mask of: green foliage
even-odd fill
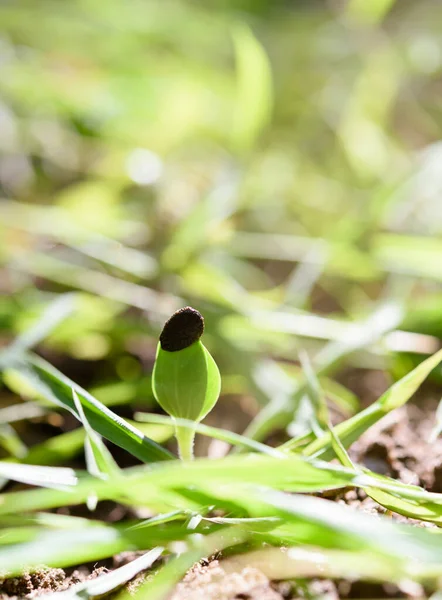
[[[163,460],[171,458],[171,454],[147,437],[143,433],[107,408],[79,386],[63,375],[52,366],[36,356],[29,356],[24,361],[13,362],[10,368],[18,377],[20,383],[24,383],[24,394],[34,393],[37,398],[41,398],[67,409],[81,421],[81,417],[77,412],[72,394],[73,389],[81,399],[85,413],[90,424],[95,428],[97,432],[106,437],[115,444],[120,445],[142,460]]]
[[[92,597],[115,589],[151,563],[157,571],[138,592],[139,598],[164,598],[195,560],[226,549],[226,564],[256,566],[275,579],[316,577],[357,578],[386,582],[416,581],[438,594],[442,561],[440,532],[373,517],[310,494],[351,487],[362,489],[384,509],[438,526],[442,524],[442,496],[369,471],[350,459],[346,449],[383,416],[408,403],[427,377],[440,386],[442,294],[440,192],[440,96],[442,4],[438,1],[350,0],[346,2],[194,2],[190,0],[149,0],[139,2],[80,0],[65,3],[39,2],[0,4],[0,346],[0,477],[6,491],[0,494],[0,569],[11,575],[41,565],[74,566],[129,550],[148,552],[130,566],[72,589],[74,597]],[[206,340],[177,353],[155,352],[161,325],[172,312],[188,303],[198,307],[206,317]],[[183,453],[190,458],[194,434],[219,441],[208,449],[220,458],[179,462],[168,447],[176,425]],[[94,504],[108,499],[154,516],[109,523],[94,517]],[[388,390],[366,408],[365,375],[376,374]],[[210,419],[224,418],[235,431],[199,423],[219,397],[218,363],[223,376],[220,400]],[[44,512],[86,503],[88,518]],[[154,395],[174,420],[156,413]],[[439,408],[431,441],[441,433]],[[162,550],[168,564],[156,564]],[[328,462],[338,456],[343,466]]]

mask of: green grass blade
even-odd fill
[[[77,429],[54,436],[30,448],[23,460],[29,464],[55,465],[63,463],[70,460],[80,453],[84,443],[85,435],[84,428],[80,427]]]
[[[314,358],[313,365],[318,377],[324,376],[337,367],[347,356],[360,349],[375,343],[387,333],[396,328],[403,319],[403,311],[400,304],[393,302],[387,302],[378,307],[366,320],[346,327],[338,324],[343,330],[337,336],[339,340],[327,343]],[[291,392],[287,391],[271,399],[267,405],[262,409],[247,428],[244,435],[260,440],[264,439],[273,429],[286,427],[293,417],[294,411],[307,389],[307,381],[303,378],[295,383]],[[280,328],[287,328],[286,322],[291,313],[277,319]],[[298,316],[297,320],[302,322],[302,315]],[[273,320],[274,315],[270,315]]]
[[[39,564],[50,566],[64,567],[73,564],[99,560],[128,549],[129,545],[122,534],[117,528],[101,525],[92,528],[67,531],[56,531],[44,530],[38,533],[34,539],[24,543],[5,547],[0,550],[0,559],[3,572],[11,576],[20,574],[23,570]]]
[[[110,524],[82,519],[76,527],[49,528],[45,527],[15,527],[2,530],[2,536],[8,540],[8,544],[0,545],[0,563],[2,572],[12,576],[20,574],[24,570],[31,570],[43,564],[52,567],[65,567],[103,559],[128,550],[145,550],[167,545],[172,541],[186,539],[194,534],[200,537],[203,532],[207,534],[220,529],[219,525],[208,523],[193,530],[186,528],[183,523],[158,524],[154,527],[136,529],[129,523]]]
[[[4,424],[0,424],[0,446],[12,457],[19,460],[25,457],[27,453],[27,447],[13,427],[12,427],[8,423]]]
[[[442,494],[428,492],[420,487],[406,484],[372,472],[363,468],[363,472],[369,475],[372,481],[372,485],[364,486],[366,493],[382,506],[393,512],[415,519],[431,522],[441,526],[442,524]]]
[[[51,365],[35,355],[31,355],[24,361],[16,362],[12,368],[22,379],[40,395],[52,402],[67,409],[80,420],[72,396],[72,389],[74,389],[80,398],[88,421],[95,431],[110,441],[121,447],[143,461],[148,462],[171,459],[172,455],[140,431],[99,402],[90,394],[61,373]]]
[[[323,549],[295,546],[296,547],[281,548],[269,547],[230,557],[223,561],[222,566],[225,572],[239,572],[245,568],[255,568],[266,575],[270,580],[279,580],[313,578],[321,579],[326,578],[336,579],[348,577],[350,572],[352,579],[371,579],[375,573],[376,581],[383,581],[387,583],[400,582],[406,574],[405,566],[399,566],[391,561],[386,561],[384,557],[365,550],[346,551],[331,549]]]
[[[76,485],[78,480],[76,475],[73,469],[65,467],[48,467],[33,465],[17,464],[0,461],[0,477],[2,477],[27,484],[65,489],[67,487]]]
[[[424,361],[402,379],[398,381],[374,403],[356,415],[336,426],[334,430],[346,449],[369,428],[392,410],[401,406],[409,400],[432,370],[442,361],[442,349]],[[332,457],[333,453],[331,446],[331,436],[329,432],[325,435],[309,444],[302,452],[307,456],[319,456],[324,459]]]
[[[355,466],[351,460],[346,450],[339,437],[336,433],[334,428],[330,423],[327,428],[331,436],[332,447],[338,459],[344,467],[347,467],[351,469],[355,469]]]
[[[0,409],[0,424],[7,423],[11,423],[43,416],[47,411],[44,407],[32,402],[23,402],[25,403],[16,404]]]
[[[167,416],[147,413],[135,413],[135,419],[144,422],[158,424],[171,424],[175,423],[181,427],[191,429],[200,434],[216,439],[224,441],[234,446],[240,446],[258,452],[279,458],[284,457],[284,453],[259,442],[257,442],[239,434],[234,433],[227,430],[209,426],[186,419],[173,419]]]
[[[308,460],[298,455],[288,456],[284,459],[253,453],[254,454],[231,456],[221,460],[198,459],[185,465],[178,461],[169,462],[154,469],[140,467],[123,470],[122,475],[128,479],[107,480],[85,477],[69,492],[57,490],[34,490],[23,492],[12,492],[0,495],[0,514],[8,514],[33,510],[45,510],[66,504],[70,505],[84,503],[91,494],[96,495],[98,500],[109,499],[118,500],[126,504],[131,504],[155,507],[167,491],[189,488],[197,489],[207,483],[238,485],[238,484],[263,485],[291,491],[312,492],[349,486],[357,483],[357,473],[339,466],[312,460]],[[187,508],[190,504],[183,502],[182,506],[168,507],[165,512],[169,511],[173,508]]]
[[[302,351],[299,355],[301,365],[307,385],[307,397],[309,401],[311,409],[310,413],[311,429],[317,436],[319,431],[321,436],[326,428],[328,428],[329,418],[328,408],[326,402],[320,383],[314,371],[307,353]]]
[[[261,516],[263,512],[269,513],[269,507],[273,508],[272,513],[284,517],[286,524],[298,540],[313,545],[351,550],[360,549],[370,549],[378,554],[395,559],[410,560],[421,560],[425,562],[442,565],[442,547],[439,536],[427,531],[419,530],[413,527],[394,524],[386,518],[373,519],[371,516],[357,512],[348,507],[321,498],[292,495],[283,492],[258,490],[254,495],[257,504],[252,510],[253,516]],[[309,538],[299,523],[303,523],[310,531]],[[263,505],[259,506],[260,501]]]
[[[75,390],[72,390],[73,399],[81,421],[86,433],[85,446],[85,452],[87,468],[91,475],[98,477],[105,478],[119,475],[120,470],[109,451],[104,444],[101,438],[91,427],[85,415],[80,399]]]
[[[6,365],[12,358],[22,354],[40,342],[46,337],[63,321],[73,312],[77,296],[74,292],[56,296],[54,301],[49,304],[37,322],[32,327],[16,338],[14,342],[5,350],[0,355],[0,365]]]
[[[252,147],[257,137],[269,121],[272,107],[272,79],[270,62],[264,49],[248,27],[243,24],[238,24],[233,31],[237,68],[237,96],[235,108],[235,117],[232,131],[234,144],[241,151],[247,151]]]

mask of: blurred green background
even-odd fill
[[[206,316],[205,342],[218,361],[224,381],[220,412],[234,415],[239,405],[243,415],[223,424],[242,431],[261,405],[267,410],[247,430],[260,439],[289,424],[298,408],[287,400],[298,372],[294,364],[301,349],[306,349],[324,380],[327,392],[344,414],[357,410],[357,394],[373,399],[390,377],[402,376],[423,356],[437,350],[442,332],[442,138],[442,5],[438,0],[234,1],[129,0],[5,1],[0,5],[0,344],[5,346],[31,326],[58,295],[75,291],[73,310],[37,348],[44,357],[107,404],[145,406],[153,402],[149,381],[158,335],[165,319],[176,309],[189,303]],[[359,385],[366,370],[386,378],[371,381],[368,392]],[[349,368],[357,375],[355,385],[342,375]],[[26,395],[17,382],[5,380],[9,387]],[[4,390],[2,405],[16,400]]]

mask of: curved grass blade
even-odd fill
[[[181,427],[191,429],[197,433],[216,439],[224,441],[234,446],[239,446],[274,457],[285,458],[285,453],[259,442],[257,442],[239,434],[218,428],[209,426],[186,419],[173,419],[167,416],[147,413],[136,413],[134,419],[148,423],[169,424],[175,423]]]
[[[341,330],[337,336],[339,341],[329,341],[313,359],[313,366],[318,377],[322,377],[335,369],[347,356],[360,349],[378,342],[383,336],[397,327],[403,319],[403,308],[397,303],[391,301],[379,306],[365,321],[352,324],[350,328],[343,330],[339,324]],[[272,394],[268,403],[258,414],[246,429],[244,435],[260,440],[264,439],[274,429],[286,427],[290,422],[297,407],[307,388],[307,383],[304,377],[292,384],[292,390],[282,382],[287,389],[276,397]],[[284,324],[292,314],[290,313],[280,320]],[[302,316],[297,316],[297,320],[302,320]],[[290,448],[290,441],[285,447]]]
[[[400,561],[410,562],[411,569],[416,561],[426,562],[425,567],[438,565],[439,570],[442,565],[442,551],[441,538],[437,532],[395,523],[384,517],[374,519],[369,515],[353,510],[349,507],[316,497],[289,494],[274,490],[249,488],[246,501],[250,515],[257,517],[271,515],[282,517],[284,522],[281,532],[276,528],[274,533],[281,539],[285,537],[288,542],[303,543],[314,546],[354,551],[359,550],[366,550],[393,560],[396,564]],[[233,493],[240,502],[238,490],[234,492],[225,485],[221,490],[214,490],[214,496],[231,498]]]
[[[0,424],[11,423],[34,418],[39,417],[47,413],[47,409],[32,402],[23,402],[25,403],[16,404],[0,409]]]
[[[19,460],[25,457],[27,453],[27,447],[22,440],[14,428],[7,423],[3,424],[0,424],[0,446],[7,452],[9,456]]]
[[[76,293],[71,292],[65,294],[59,295],[48,305],[36,323],[30,328],[16,338],[12,344],[0,353],[0,366],[5,366],[15,357],[19,356],[37,344],[50,334],[53,329],[54,329],[72,313],[75,307],[75,302],[77,298]]]
[[[87,467],[90,474],[97,477],[103,478],[119,476],[120,470],[109,451],[104,444],[101,438],[92,428],[87,420],[80,400],[75,390],[72,390],[73,399],[77,410],[86,433],[85,442],[85,454]]]
[[[288,456],[284,459],[253,453],[253,454],[232,456],[220,460],[198,459],[183,466],[180,461],[168,462],[154,468],[138,467],[122,470],[122,479],[101,480],[91,477],[82,477],[77,486],[68,492],[57,490],[32,490],[24,492],[12,492],[0,495],[0,514],[8,514],[33,510],[43,510],[67,504],[71,505],[84,503],[90,494],[95,494],[99,500],[110,499],[133,505],[156,507],[164,497],[166,493],[188,488],[205,489],[206,484],[229,484],[233,489],[240,484],[262,485],[290,491],[305,492],[313,492],[358,485],[360,475],[343,467],[309,459],[296,455]],[[170,506],[164,512],[179,508],[194,508],[194,504],[182,499],[181,505]],[[365,481],[368,486],[369,477]]]
[[[2,477],[27,484],[62,489],[66,489],[66,487],[75,486],[78,480],[74,470],[66,467],[49,467],[11,463],[0,461],[0,477]]]
[[[363,473],[367,474],[372,480],[372,485],[364,487],[366,493],[382,506],[391,511],[412,518],[433,523],[439,526],[442,526],[442,494],[429,492],[417,486],[409,485],[369,471],[363,468]]]
[[[73,388],[81,399],[86,417],[92,428],[105,438],[126,450],[144,462],[152,462],[170,459],[173,455],[145,435],[138,429],[114,413],[102,404],[86,391],[44,360],[34,355],[28,355],[25,360],[15,362],[11,367],[25,382],[27,386],[46,399],[70,411],[75,417],[81,421],[72,396]]]
[[[417,366],[414,370],[398,381],[374,403],[356,415],[336,426],[335,433],[340,439],[346,449],[363,434],[369,428],[392,410],[403,405],[409,400],[432,370],[442,361],[442,349]],[[303,451],[303,455],[319,457],[326,459],[333,457],[332,440],[330,432],[309,444]],[[290,449],[290,443],[284,445],[284,449]]]
[[[234,27],[233,34],[237,66],[237,96],[234,119],[232,140],[236,148],[241,151],[247,151],[252,147],[258,135],[268,123],[272,107],[272,79],[270,62],[264,49],[248,27],[240,23]]]
[[[389,583],[401,581],[406,572],[405,567],[399,568],[384,558],[366,550],[358,551],[349,551],[303,547],[280,548],[270,547],[230,557],[222,561],[221,565],[226,573],[240,572],[245,568],[256,568],[271,580],[281,580],[307,578],[346,578],[350,572],[353,579],[371,579],[375,576],[376,580]]]

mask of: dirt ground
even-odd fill
[[[442,492],[442,438],[430,443],[429,437],[434,424],[438,399],[436,393],[428,389],[417,396],[413,402],[393,412],[372,428],[353,445],[350,452],[352,459],[376,472],[390,476],[407,483],[420,485],[429,491]],[[347,581],[313,580],[294,583],[270,581],[264,572],[250,566],[232,573],[224,571],[222,558],[206,562],[194,566],[174,591],[171,600],[285,600],[298,598],[331,600],[357,598],[420,598],[425,596],[425,591],[419,585],[407,584],[402,590],[395,586],[357,581]],[[11,600],[15,598],[33,598],[57,591],[65,590],[74,584],[121,565],[136,556],[129,552],[107,561],[103,561],[97,565],[84,566],[68,571],[61,569],[43,569],[37,573],[0,581],[0,600]],[[359,490],[350,489],[324,494],[329,500],[347,504],[359,510],[374,514],[384,514],[385,510]],[[122,518],[121,506],[104,507],[110,521]],[[425,527],[436,527],[432,524],[417,522],[399,515],[391,515],[391,519]],[[127,588],[133,592],[144,579],[147,574],[141,574]],[[377,381],[381,389],[386,382]],[[373,377],[369,385],[376,383]],[[380,390],[375,390],[376,398]],[[358,385],[365,384],[359,380]]]

